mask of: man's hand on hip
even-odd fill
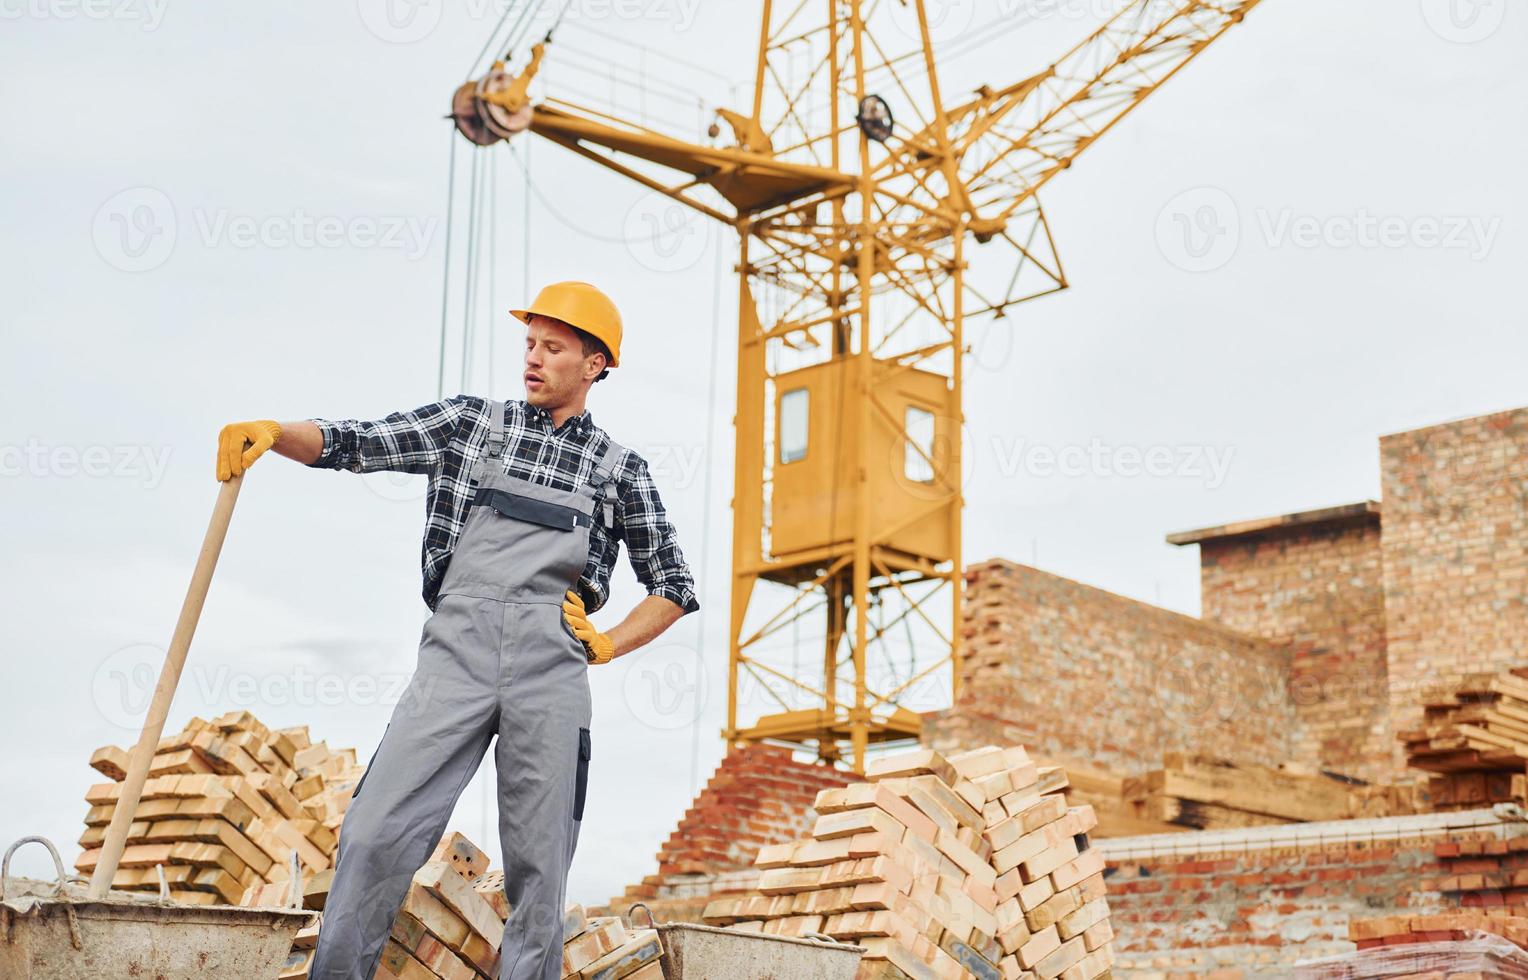
[[[566,594],[566,598],[562,605],[565,620],[574,634],[584,645],[589,663],[597,665],[607,663],[614,657],[614,643],[608,634],[599,632],[588,619],[582,599],[576,591],[569,589]]]

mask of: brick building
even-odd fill
[[[1201,549],[1202,615],[1195,619],[996,557],[966,568],[962,694],[949,708],[925,715],[922,742],[945,752],[983,744],[1024,744],[1040,757],[1108,778],[1130,779],[1177,751],[1391,785],[1413,781],[1396,735],[1418,724],[1426,695],[1469,675],[1528,665],[1528,408],[1381,437],[1382,499],[1168,535],[1169,543]],[[1528,824],[1484,810],[1105,840],[1120,959],[1116,976],[1286,977],[1295,959],[1351,949],[1345,930],[1351,917],[1504,902],[1502,891],[1458,876],[1484,860],[1516,882],[1518,853],[1528,853]],[[748,889],[757,878],[750,866],[760,846],[800,837],[816,790],[853,777],[774,748],[757,746],[732,752],[662,850],[659,872],[611,903],[656,899],[677,913],[693,914],[708,895]]]

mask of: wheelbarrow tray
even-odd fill
[[[5,903],[8,926],[0,936],[0,977],[12,980],[123,980],[160,977],[181,980],[274,980],[288,957],[297,930],[313,921],[315,914],[306,910],[242,907],[222,905],[195,906],[115,899],[95,900],[57,895],[50,897],[33,896]],[[74,910],[80,947],[74,948],[68,912]]]
[[[660,923],[655,926],[663,947],[662,969],[665,980],[853,980],[865,947],[807,938],[785,937],[726,929],[690,923]]]

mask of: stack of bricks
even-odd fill
[[[1087,834],[1097,822],[1090,807],[1068,808],[1063,792],[1067,777],[1058,767],[1036,767],[1023,747],[988,746],[949,756],[926,750],[878,759],[867,768],[868,781],[819,793],[811,838],[762,849],[757,862],[763,870],[756,894],[714,900],[705,911],[706,922],[786,937],[819,933],[865,946],[860,980],[1054,979],[1081,980],[1108,976],[1113,959],[1101,853],[1089,847]]]
[[[502,871],[489,870],[489,857],[464,836],[453,832],[442,838],[428,862],[415,873],[383,951],[373,980],[495,980],[500,974],[500,951],[505,923],[510,913]],[[569,906],[563,921],[564,949],[562,976],[575,980],[661,980],[661,948],[654,930],[628,930],[618,917],[587,917],[581,907]],[[306,980],[313,962],[318,926],[299,934],[279,980]],[[305,907],[323,911],[331,874],[323,871],[302,881]],[[271,904],[281,901],[284,886],[272,885],[251,892],[252,904]]]
[[[1475,933],[1482,932],[1498,936],[1522,948],[1528,948],[1528,918],[1513,915],[1501,910],[1488,911],[1477,909],[1450,911],[1432,915],[1412,916],[1394,916],[1353,920],[1349,926],[1349,939],[1361,950],[1372,948],[1430,942],[1458,941],[1471,938]]]
[[[816,816],[811,806],[821,791],[857,781],[860,777],[824,764],[795,761],[787,748],[759,744],[731,749],[660,849],[657,873],[628,888],[609,905],[620,910],[641,901],[663,920],[695,920],[712,896],[746,892],[758,883],[759,869],[753,863],[761,848],[797,839],[809,832]]]
[[[321,871],[332,864],[339,826],[356,781],[363,771],[353,749],[331,750],[323,743],[311,743],[305,727],[271,731],[248,712],[231,712],[209,722],[194,717],[181,732],[161,738],[128,834],[127,844],[112,884],[113,888],[156,891],[162,876],[174,901],[191,904],[238,904],[249,889],[273,882],[288,882],[293,854],[308,871]],[[89,808],[75,868],[88,875],[95,867],[128,768],[128,752],[109,745],[93,753],[91,766],[114,781],[91,786],[85,798]]]
[[[462,834],[451,832],[442,838],[427,863],[416,872],[391,930],[375,975],[376,980],[474,980],[497,977],[499,947],[509,910],[501,872],[488,871],[489,857]],[[318,933],[318,924],[299,933],[279,980],[307,980]],[[304,876],[299,883],[304,907],[321,912],[325,906],[332,870]],[[267,906],[286,903],[288,883],[275,883],[253,888],[245,899],[244,905]]]
[[[629,929],[619,916],[589,916],[579,905],[571,905],[564,918],[564,948],[562,972],[563,980],[663,980],[662,947],[657,931],[651,928]]]

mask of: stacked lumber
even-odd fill
[[[1482,932],[1498,936],[1528,950],[1528,919],[1499,910],[1457,909],[1438,914],[1418,916],[1390,916],[1350,921],[1348,938],[1361,949],[1426,942],[1456,941],[1470,938],[1473,933]]]
[[[1487,807],[1497,803],[1528,803],[1528,782],[1525,778],[1525,766],[1528,762],[1528,669],[1519,668],[1504,673],[1471,675],[1425,697],[1421,727],[1399,733],[1410,767],[1433,773],[1428,786],[1433,810],[1448,811]]]
[[[987,746],[947,757],[929,749],[877,759],[867,769],[868,781],[821,791],[815,805],[818,815],[810,837],[761,849],[756,863],[762,870],[756,892],[714,900],[703,913],[707,923],[786,937],[819,932],[866,947],[860,980],[928,980],[1052,978],[1079,980],[1108,976],[1113,957],[1101,853],[1088,844],[1097,820],[1090,806],[1067,807],[1065,771],[1036,765],[1022,746]]]
[[[181,732],[163,737],[156,750],[112,888],[157,891],[163,879],[173,900],[194,904],[238,904],[250,888],[290,880],[293,854],[304,868],[318,872],[331,866],[342,815],[361,772],[353,749],[331,750],[322,742],[312,743],[305,727],[271,731],[247,711],[236,711],[209,722],[194,717]],[[109,745],[92,754],[91,766],[113,781],[91,786],[85,795],[89,808],[75,868],[88,875],[95,867],[128,768],[128,752]]]
[[[1166,755],[1163,768],[1125,782],[1124,795],[1136,818],[1201,830],[1236,828],[1349,818],[1355,805],[1353,781],[1329,775],[1243,764],[1183,754]]]

